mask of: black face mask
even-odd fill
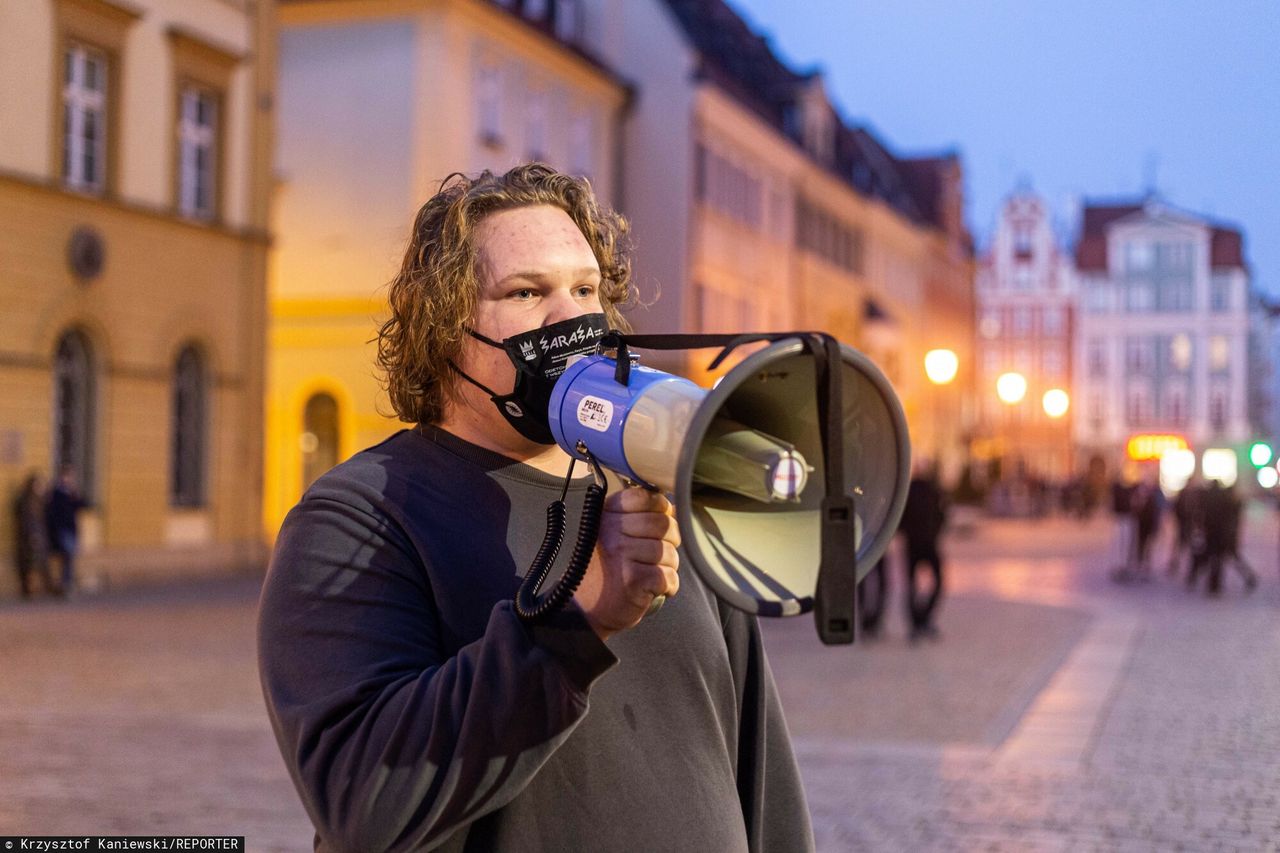
[[[462,377],[488,394],[508,423],[529,441],[548,445],[556,443],[547,420],[551,394],[557,379],[564,372],[570,357],[594,353],[597,342],[608,332],[608,323],[604,313],[592,313],[506,338],[500,343],[469,329],[468,333],[483,343],[506,351],[516,370],[516,380],[511,394],[499,395],[463,372],[455,365],[451,365]]]

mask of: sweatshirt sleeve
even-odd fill
[[[815,846],[809,812],[797,763],[793,752],[778,693],[766,656],[757,618],[719,602],[738,700],[739,730],[737,765],[737,786],[746,826],[750,852],[755,853],[773,853],[780,851],[813,851]]]
[[[326,850],[427,850],[440,844],[460,827],[511,802],[585,716],[590,685],[617,661],[577,611],[566,609],[551,622],[528,630],[506,601],[494,606],[482,637],[447,657],[440,648],[439,626],[424,570],[402,531],[387,520],[330,498],[308,498],[291,512],[280,533],[264,585],[258,627],[260,677],[270,719],[284,760]]]

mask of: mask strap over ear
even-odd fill
[[[499,349],[505,349],[505,345],[490,338],[469,328],[466,329],[468,334],[486,344]]]
[[[474,385],[492,398],[500,396],[487,387],[465,373],[450,360],[448,363],[452,370],[464,379]]]

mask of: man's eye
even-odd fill
[[[591,285],[582,285],[576,288],[576,294],[581,298],[588,298],[596,292],[595,286]]]
[[[527,301],[531,299],[535,296],[535,292],[532,289],[526,288],[513,291],[508,294],[508,298],[519,301]]]

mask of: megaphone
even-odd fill
[[[717,596],[739,609],[762,616],[793,616],[817,609],[823,642],[852,642],[854,586],[882,556],[896,530],[906,500],[910,461],[909,440],[903,410],[889,382],[867,357],[847,346],[832,347],[837,364],[802,336],[747,336],[774,342],[741,360],[709,391],[687,379],[633,362],[623,335],[611,333],[600,345],[624,344],[571,362],[557,382],[551,397],[548,420],[557,443],[572,456],[609,469],[632,482],[672,495],[685,553],[693,569]],[[679,335],[631,340],[691,341],[690,346],[744,339]],[[844,583],[824,584],[829,594],[846,600],[823,602],[823,577],[845,573]],[[840,411],[824,411],[825,388],[831,386]],[[844,525],[848,535],[831,536],[830,525]],[[833,481],[844,494],[827,494]]]

